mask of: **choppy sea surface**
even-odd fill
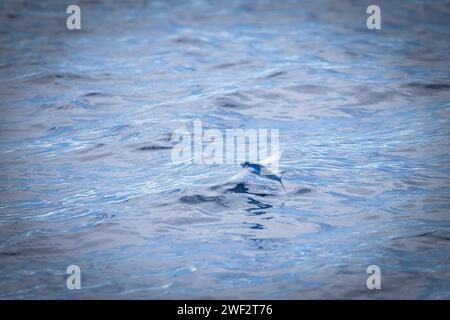
[[[82,30],[69,32],[66,27],[66,3],[59,1],[2,1],[0,20],[0,298],[72,298],[250,298],[261,299],[360,298],[410,298],[427,299],[450,298],[450,3],[446,1],[381,1],[382,30],[367,30],[366,23],[368,2],[362,1],[80,1]],[[249,174],[234,183],[229,178],[245,169],[238,165],[204,165],[171,161],[172,133],[182,126],[191,127],[194,120],[201,120],[206,128],[228,129],[279,128],[284,191],[276,182]],[[66,289],[66,267],[75,264],[81,268],[81,290]],[[367,290],[367,266],[378,265],[381,270],[381,290]]]

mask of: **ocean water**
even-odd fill
[[[161,299],[184,298],[323,299],[450,298],[450,3],[446,1],[376,1],[381,8],[382,30],[367,30],[366,23],[368,1],[80,1],[82,30],[66,29],[66,2],[56,1],[1,1],[0,10],[0,298],[76,299],[88,298]],[[184,126],[191,127],[195,120],[219,130],[271,128],[279,130],[283,189],[275,182],[249,173],[233,183],[229,178],[246,170],[238,165],[206,165],[172,161],[172,132]],[[66,267],[77,264],[81,270],[81,290],[66,289]],[[367,290],[367,266],[376,264],[381,270],[381,290]]]

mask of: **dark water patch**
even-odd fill
[[[238,193],[247,194],[264,197],[272,194],[260,193],[255,193],[249,192],[249,188],[247,187],[245,183],[237,183],[233,188],[225,190],[228,192]]]
[[[308,188],[301,188],[297,190],[296,190],[294,194],[299,195],[308,193],[312,192],[312,190]]]
[[[426,89],[437,90],[446,90],[450,89],[450,85],[446,84],[430,84],[425,86]]]
[[[240,61],[236,62],[222,63],[214,66],[213,69],[226,69],[235,67],[243,64],[247,64],[249,62],[247,61]]]
[[[62,111],[67,110],[82,109],[86,110],[90,110],[94,108],[94,105],[89,103],[85,101],[79,100],[74,100],[69,103],[63,104],[58,105],[57,110],[61,110]]]
[[[8,251],[4,252],[0,252],[1,257],[2,256],[5,256],[10,257],[17,256],[21,255],[21,253],[16,251]]]
[[[267,79],[279,77],[284,75],[287,74],[285,71],[277,71],[279,72],[275,72],[270,74],[264,77]]]
[[[73,73],[55,73],[51,74],[45,74],[35,75],[28,78],[23,81],[27,83],[40,84],[46,84],[54,82],[61,80],[62,81],[71,81],[69,80],[86,81],[91,80],[89,77]]]
[[[409,179],[407,180],[403,180],[401,181],[405,183],[405,184],[417,187],[422,187],[427,185],[427,183],[426,182],[411,180],[413,179]]]
[[[287,87],[286,90],[299,93],[315,94],[319,93],[323,94],[331,91],[333,90],[329,87],[317,85],[313,85],[309,84],[307,85],[300,85]]]
[[[248,228],[253,229],[260,230],[265,229],[265,226],[259,223],[253,223],[243,222],[244,225],[250,227]]]
[[[57,107],[57,110],[67,110],[76,109],[77,107],[73,105],[69,104],[63,104],[65,105],[61,105]]]
[[[450,241],[450,232],[443,230],[435,230],[433,231],[426,232],[402,236],[393,238],[392,240],[407,239],[417,239],[421,238],[430,240],[435,241]]]
[[[54,127],[49,128],[48,131],[53,132],[60,131],[64,131],[64,128],[60,127],[58,127],[54,126]]]
[[[216,196],[206,196],[198,194],[190,196],[183,196],[178,200],[182,203],[188,204],[192,205],[193,204],[198,204],[210,202],[218,204],[222,206],[224,206],[223,199],[222,197]]]
[[[93,92],[89,92],[83,95],[85,97],[103,97],[108,96],[107,94],[100,92],[95,91]]]
[[[358,107],[340,107],[342,108],[337,108],[335,109],[340,111],[356,118],[364,118],[373,116],[377,111],[375,110],[369,110],[364,108]]]
[[[243,93],[239,92],[232,92],[234,93],[230,93],[219,96],[214,99],[213,105],[214,105],[221,108],[232,109],[246,109],[252,107],[248,104],[251,100],[251,98],[247,95]]]
[[[282,186],[284,190],[285,188],[283,182],[282,184],[281,176],[279,176],[271,172],[270,170],[263,166],[259,164],[249,162],[245,162],[240,165],[244,168],[249,168],[252,173],[267,179],[279,182]]]
[[[389,14],[398,27],[381,46],[377,36],[364,37],[343,21],[355,21],[351,2],[325,3],[269,0],[245,4],[240,1],[199,1],[174,4],[169,1],[115,2],[87,7],[90,21],[82,33],[66,30],[64,9],[55,1],[7,1],[9,9],[0,16],[15,25],[0,32],[0,51],[7,56],[0,63],[3,73],[0,149],[2,176],[0,227],[0,270],[0,299],[69,299],[74,292],[52,289],[65,285],[54,272],[63,275],[68,264],[88,261],[91,287],[80,291],[83,296],[98,298],[217,298],[240,297],[258,299],[286,298],[363,299],[372,296],[365,289],[365,269],[372,261],[392,275],[387,283],[402,283],[402,291],[380,290],[378,298],[436,298],[448,296],[449,244],[447,233],[429,233],[433,230],[448,230],[449,186],[448,138],[449,125],[447,41],[446,6],[431,1],[424,5],[389,3]],[[190,130],[194,119],[203,120],[207,128],[256,128],[279,129],[282,166],[289,172],[281,176],[288,189],[285,193],[277,183],[234,166],[166,162],[171,150],[161,150],[177,143],[176,135],[164,135],[185,124]],[[20,19],[8,20],[6,12],[21,14]],[[422,181],[423,185],[409,185],[402,180]],[[329,32],[332,24],[342,26],[336,33]],[[416,29],[428,30],[418,39]],[[179,275],[192,266],[199,270]],[[211,279],[220,290],[211,290]],[[421,275],[414,280],[403,274]],[[407,87],[413,81],[424,86]],[[393,241],[393,236],[411,238]],[[46,227],[46,236],[37,236]],[[73,100],[88,103],[78,106]],[[31,79],[39,84],[22,82]],[[26,10],[15,9],[27,4]]]
[[[119,125],[116,125],[108,128],[110,134],[114,136],[118,135],[125,131],[126,131],[133,127],[132,126],[128,124],[123,124]]]
[[[79,158],[80,161],[87,162],[93,161],[113,155],[114,154],[110,152],[107,152],[103,153],[94,155],[86,156]]]
[[[83,154],[88,153],[92,151],[96,150],[105,146],[105,144],[103,143],[98,143],[93,146],[83,149],[78,151],[78,153]]]

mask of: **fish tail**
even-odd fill
[[[282,185],[283,188],[285,192],[286,190],[286,189],[281,179],[281,178],[280,176],[280,180],[279,180],[281,185]]]

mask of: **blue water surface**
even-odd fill
[[[450,298],[450,18],[449,1],[377,1],[382,13],[382,30],[367,30],[366,23],[368,1],[80,1],[82,30],[66,29],[66,1],[49,1],[2,1],[0,13],[0,298],[141,298],[251,298],[256,299],[365,298]],[[231,129],[274,128],[280,131],[281,166],[286,193],[273,181],[249,174],[232,183],[230,178],[246,169],[238,165],[206,165],[171,161],[172,133],[180,127],[191,128],[194,120],[201,120],[206,128]],[[82,290],[66,289],[66,267],[73,264],[80,266]],[[368,265],[379,265],[382,275],[381,290],[367,290]]]

